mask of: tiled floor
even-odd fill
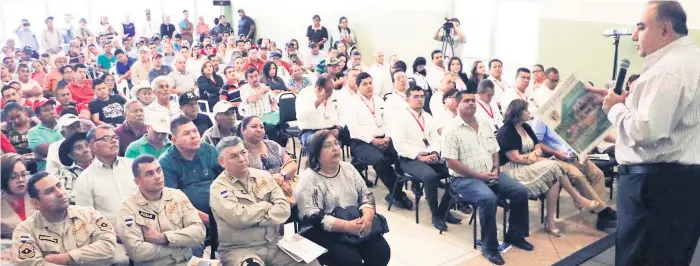
[[[492,265],[486,259],[482,257],[479,250],[473,249],[472,226],[468,224],[469,216],[453,211],[454,215],[463,218],[463,223],[459,225],[449,225],[449,230],[441,235],[432,225],[430,211],[424,198],[420,200],[419,211],[420,224],[415,224],[415,209],[411,211],[394,207],[391,211],[387,211],[388,203],[382,199],[389,192],[380,181],[377,187],[371,189],[375,194],[377,201],[377,212],[385,216],[389,224],[390,230],[385,236],[391,247],[391,260],[389,265],[395,266]],[[530,253],[513,247],[503,255],[507,265],[526,265],[530,266],[545,265],[550,265],[589,244],[601,238],[607,234],[595,229],[595,215],[582,213],[573,207],[571,197],[563,190],[560,199],[560,219],[557,219],[559,228],[563,230],[563,236],[559,238],[548,235],[540,222],[540,203],[532,200],[529,205],[530,211],[530,236],[528,240],[535,246],[535,250]],[[497,217],[499,243],[501,240],[502,214],[500,207]],[[369,176],[370,180],[374,181],[375,174],[370,166]],[[408,196],[413,200],[413,192],[407,191]]]

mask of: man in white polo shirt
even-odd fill
[[[187,92],[191,92],[195,91],[196,86],[194,73],[187,71],[187,60],[183,55],[178,55],[174,60],[175,70],[171,72],[167,75],[169,83],[171,86],[171,93],[178,94],[178,95],[183,94]]]
[[[313,89],[302,90],[299,94],[296,100],[296,110],[298,126],[301,130],[300,138],[303,147],[311,138],[314,133],[319,130],[326,129],[332,130],[334,134],[339,140],[345,144],[349,144],[349,134],[346,129],[343,129],[343,123],[341,122],[342,112],[336,94],[334,93],[332,77],[329,74],[325,73],[319,76],[316,81],[315,88]]]

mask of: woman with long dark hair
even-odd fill
[[[554,219],[559,194],[561,187],[569,193],[576,204],[582,211],[587,212],[594,210],[599,207],[599,202],[589,200],[581,195],[573,186],[557,162],[544,157],[537,138],[534,132],[527,122],[531,119],[527,101],[517,99],[512,101],[506,110],[503,127],[497,132],[497,140],[500,147],[499,155],[501,164],[500,170],[522,183],[528,190],[529,198],[535,198],[546,193],[546,216],[545,229],[550,235],[561,237],[561,232],[556,226]]]
[[[302,224],[315,226],[304,235],[310,240],[327,249],[327,253],[321,255],[318,259],[321,264],[333,266],[340,265],[347,266],[371,265],[375,266],[388,265],[390,258],[390,247],[383,236],[386,220],[375,214],[375,201],[373,192],[367,188],[362,177],[350,163],[341,161],[341,148],[339,140],[328,130],[320,130],[314,134],[306,146],[309,155],[307,163],[307,168],[302,174],[295,192],[299,214]],[[353,213],[352,217],[340,213]]]
[[[344,43],[348,47],[356,45],[356,40],[355,36],[352,31],[348,26],[348,19],[343,16],[339,18],[339,23],[336,30],[334,30],[331,39],[332,43],[340,42]]]
[[[201,67],[201,71],[202,75],[198,78],[196,83],[199,89],[199,93],[200,97],[205,99],[209,102],[210,110],[216,103],[220,97],[220,90],[224,84],[222,77],[218,75],[214,72],[213,65],[210,61],[206,61]]]
[[[260,82],[268,86],[273,92],[278,93],[288,90],[283,79],[277,76],[277,70],[278,66],[272,61],[269,61],[264,64],[261,79],[260,77]]]
[[[448,66],[448,71],[452,72],[454,74],[458,77],[455,81],[456,82],[455,87],[458,90],[466,90],[467,88],[468,78],[467,74],[463,72],[463,64],[460,58],[456,57],[452,57],[449,61]]]
[[[427,73],[426,68],[427,62],[424,57],[417,57],[414,61],[412,65],[412,70],[408,78],[413,78],[415,81],[417,86],[421,87],[424,90],[431,90],[426,79]],[[440,88],[432,88],[436,90]]]
[[[477,92],[478,87],[481,81],[482,81],[488,78],[485,67],[482,61],[477,60],[473,64],[471,69],[469,78],[467,82],[467,89],[472,92]]]

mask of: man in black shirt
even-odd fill
[[[179,96],[178,101],[182,114],[193,122],[201,135],[208,129],[214,125],[211,120],[207,115],[199,113],[198,103],[199,97],[192,92],[187,92]]]
[[[98,79],[93,81],[93,89],[95,93],[95,99],[88,103],[88,107],[92,116],[92,120],[97,126],[105,124],[109,124],[116,127],[124,122],[125,118],[124,105],[126,101],[122,96],[110,94],[106,84],[104,83],[104,79]]]
[[[238,35],[241,40],[255,40],[255,36],[256,26],[254,20],[245,14],[245,11],[242,9],[238,9],[238,14],[240,18],[238,24]]]
[[[318,44],[320,49],[323,50],[325,42],[328,40],[329,36],[327,29],[319,23],[321,20],[319,15],[313,15],[313,25],[308,26],[306,36],[308,40],[310,45],[313,44]]]

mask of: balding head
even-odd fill
[[[183,56],[181,55],[177,55],[179,56],[176,56],[173,63],[177,71],[182,72],[186,72],[186,63],[187,59]]]

